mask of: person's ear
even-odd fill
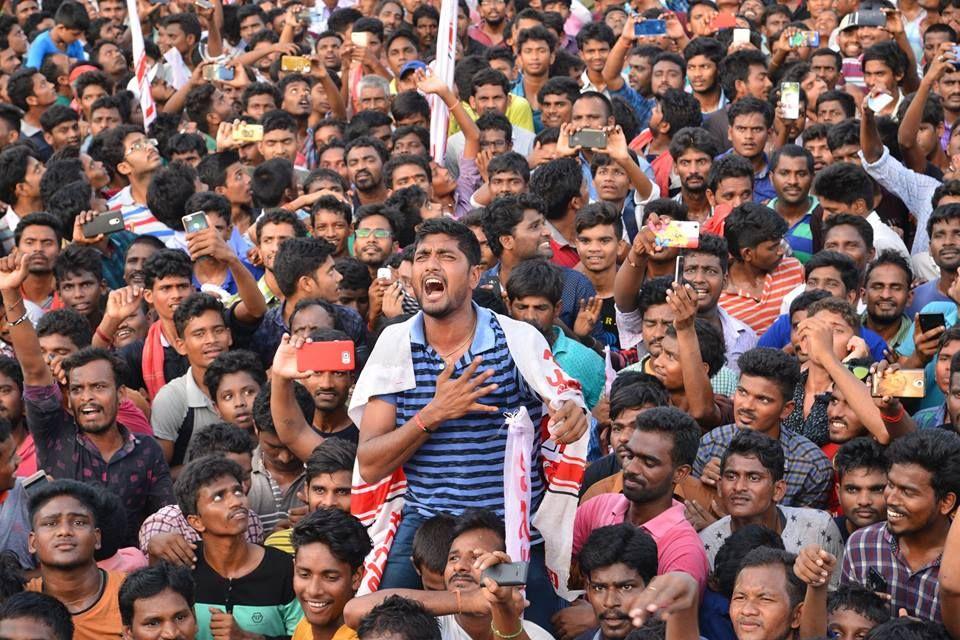
[[[475,265],[470,268],[469,281],[469,287],[471,291],[477,288],[482,277],[484,270],[481,265]]]
[[[34,532],[30,531],[28,534],[28,538],[27,542],[28,550],[31,554],[35,555],[38,551],[36,544],[36,537]]]
[[[717,203],[715,195],[713,191],[708,188],[705,191],[708,202],[711,208],[716,207]]]
[[[95,549],[99,550],[102,546],[102,533],[100,528],[94,528],[95,540]]]
[[[938,500],[938,509],[942,515],[947,516],[953,512],[957,505],[957,494],[949,491],[944,497]]]
[[[174,338],[172,346],[173,346],[179,355],[183,356],[187,356],[187,350],[184,341],[178,336]]]
[[[205,529],[201,519],[198,514],[192,514],[185,517],[189,525],[198,533],[202,533]]]
[[[780,418],[781,421],[786,419],[793,412],[795,408],[795,403],[793,399],[791,399],[786,403],[781,411]]]
[[[734,85],[735,89],[735,96],[739,97],[747,94],[746,83],[742,80],[736,80]]]
[[[362,565],[355,570],[351,577],[351,588],[355,593],[359,588],[363,577],[364,571],[364,566]]]
[[[127,176],[132,175],[133,169],[130,164],[125,161],[127,160],[123,160],[117,164],[117,171],[120,175]]]
[[[804,602],[800,602],[793,611],[791,615],[790,624],[790,629],[799,629],[801,622]]]
[[[471,95],[468,99],[468,103],[470,107],[474,112],[475,113],[477,113],[476,101],[473,95]]]
[[[863,217],[869,214],[873,207],[868,204],[865,200],[861,198],[855,201],[852,208],[856,211],[857,214]]]
[[[673,473],[673,477],[672,481],[674,485],[680,485],[688,477],[692,470],[692,465],[681,465],[674,469]]]
[[[46,132],[43,132],[43,137],[47,144],[51,146],[53,145],[53,139],[52,135]]]
[[[773,501],[776,503],[780,503],[784,498],[786,494],[787,488],[786,482],[783,478],[774,483]]]

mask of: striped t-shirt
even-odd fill
[[[767,275],[761,296],[759,300],[753,297],[747,292],[740,290],[734,293],[724,289],[718,303],[727,313],[748,325],[760,336],[770,327],[779,315],[781,300],[797,286],[804,283],[804,268],[796,258],[784,257],[774,271]]]
[[[404,465],[408,487],[405,503],[429,518],[442,512],[458,513],[471,508],[489,509],[502,517],[504,513],[504,459],[507,436],[503,415],[526,406],[534,425],[538,427],[542,414],[542,402],[525,383],[510,354],[502,328],[489,310],[475,306],[477,313],[477,328],[469,351],[456,363],[453,378],[458,378],[476,356],[483,357],[476,373],[491,369],[496,372],[485,384],[499,384],[495,391],[480,399],[480,403],[499,407],[496,413],[476,412],[443,423]],[[405,424],[433,398],[436,388],[436,378],[444,363],[435,350],[426,343],[422,313],[411,326],[410,339],[416,387],[397,394],[378,397],[396,406],[397,425]],[[538,507],[544,490],[543,476],[539,460],[540,434],[535,430],[531,464],[531,494],[533,511]]]
[[[805,215],[789,228],[784,238],[791,248],[793,257],[805,264],[813,256],[813,240],[811,224],[813,211],[819,206],[819,202],[815,195],[808,196],[809,207]],[[775,197],[766,203],[767,207],[775,211],[778,198]]]
[[[183,250],[185,249],[185,242],[181,235],[158,220],[146,205],[134,204],[122,206],[121,210],[125,228],[137,235],[149,235],[158,238],[169,248]]]

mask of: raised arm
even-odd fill
[[[294,385],[296,381],[308,378],[311,372],[300,372],[297,367],[297,351],[305,342],[304,338],[285,335],[277,349],[271,371],[271,395],[270,399],[271,415],[279,438],[299,460],[306,461],[314,450],[324,439],[309,426],[308,418],[303,415],[295,398]]]
[[[642,227],[635,237],[626,259],[619,268],[615,277],[614,290],[615,304],[622,313],[628,313],[636,310],[636,296],[642,285],[646,275],[647,257],[662,250],[655,247],[653,231],[646,227]],[[656,220],[656,214],[651,214],[651,219]]]
[[[637,163],[631,156],[629,152],[628,142],[622,129],[619,125],[607,128],[607,153],[627,174],[631,185],[640,197],[640,201],[648,200],[653,195],[654,185],[649,179]]]
[[[926,171],[927,159],[917,143],[919,129],[921,125],[924,108],[933,86],[952,66],[954,59],[950,43],[945,43],[940,46],[937,57],[932,61],[900,123],[898,131],[898,140],[903,156],[904,164],[909,168],[922,174]]]
[[[688,412],[702,428],[707,429],[720,425],[721,415],[715,400],[707,369],[702,359],[695,324],[697,309],[696,291],[688,284],[674,283],[672,289],[667,292],[667,301],[675,313],[674,325],[678,347],[679,358],[685,394],[688,402]]]
[[[940,563],[939,577],[940,603],[942,622],[946,627],[950,637],[955,638],[960,637],[960,519],[953,519],[944,547]]]
[[[670,572],[653,578],[648,587],[641,592],[634,603],[634,607],[628,612],[635,627],[642,627],[648,619],[658,616],[666,622],[665,640],[700,640],[697,614],[700,588],[696,579],[684,572]]]
[[[33,386],[49,386],[55,381],[43,357],[38,337],[34,328],[28,317],[21,291],[21,287],[28,274],[26,257],[15,248],[14,252],[0,260],[0,293],[2,297],[10,339],[24,376],[24,383]]]
[[[603,78],[609,92],[616,92],[624,86],[625,82],[622,76],[623,67],[627,56],[634,43],[634,25],[638,19],[632,16],[627,19],[620,36],[615,43],[608,56],[602,71]]]
[[[438,77],[434,75],[428,75],[422,70],[415,71],[418,90],[426,94],[434,94],[441,98],[460,128],[464,135],[465,141],[462,157],[471,159],[476,158],[479,151],[479,130],[475,122],[467,113],[462,102],[458,99],[453,90],[449,87]]]
[[[806,584],[806,593],[801,615],[799,639],[804,639],[827,636],[827,600],[829,583],[837,565],[837,558],[815,543],[801,549],[794,566],[794,574]]]
[[[194,261],[202,257],[208,257],[227,264],[237,286],[240,302],[233,307],[233,314],[239,320],[247,324],[251,324],[259,320],[266,314],[267,308],[265,300],[257,285],[256,281],[237,255],[225,242],[219,232],[212,226],[201,231],[187,235],[188,252]]]
[[[867,105],[869,96],[862,101],[860,131],[861,151],[865,159],[869,163],[873,163],[880,159],[883,153],[883,144],[877,126],[874,113]]]

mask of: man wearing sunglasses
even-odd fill
[[[358,209],[356,214],[357,218],[353,250],[356,258],[368,268],[372,279],[377,279],[377,271],[399,248],[395,233],[396,221],[399,216],[399,212],[383,205],[375,204],[364,206]]]

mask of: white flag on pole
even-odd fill
[[[437,53],[433,66],[433,73],[438,77],[448,86],[453,86],[456,45],[456,23],[458,7],[456,2],[441,2],[440,19],[436,49]],[[449,112],[442,100],[436,94],[432,94],[427,97],[431,108],[430,134],[431,156],[438,164],[443,164],[446,151],[447,134],[449,121]]]
[[[148,130],[150,125],[157,117],[156,106],[152,97],[150,80],[148,76],[148,65],[145,53],[144,41],[137,6],[136,0],[127,0],[127,5],[132,42],[135,75],[141,108],[143,112],[144,124],[144,131]]]

